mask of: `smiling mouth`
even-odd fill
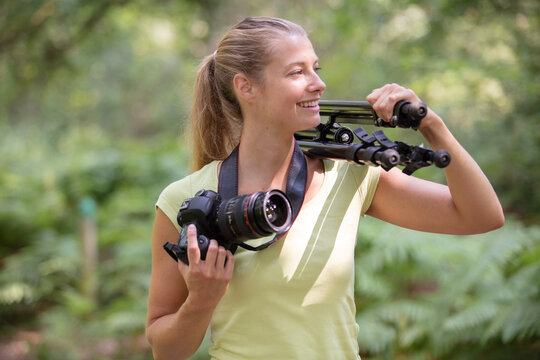
[[[317,106],[318,104],[318,100],[314,100],[312,101],[302,102],[298,103],[299,106],[304,108],[308,108]]]

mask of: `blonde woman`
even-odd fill
[[[499,201],[489,182],[476,163],[451,134],[440,117],[430,109],[419,130],[433,149],[445,149],[452,155],[452,162],[445,170],[447,186],[404,175],[398,170],[382,171],[377,167],[351,165],[346,162],[315,159],[300,155],[306,171],[305,193],[300,211],[287,234],[266,249],[256,252],[239,249],[234,255],[212,239],[205,260],[201,260],[194,227],[187,229],[189,265],[171,260],[162,248],[163,242],[177,242],[180,230],[176,217],[180,204],[201,189],[217,191],[221,162],[238,146],[237,192],[241,194],[278,189],[285,192],[292,159],[297,152],[293,136],[296,131],[312,128],[320,123],[318,102],[326,86],[319,76],[318,58],[304,30],[296,24],[277,18],[258,17],[246,19],[236,25],[224,36],[215,52],[204,59],[198,71],[191,117],[194,173],[169,185],[158,198],[152,245],[152,272],[148,308],[147,337],[152,346],[155,359],[186,359],[198,349],[206,331],[210,325],[213,345],[209,352],[213,359],[359,359],[353,287],[354,275],[354,249],[360,218],[366,214],[397,225],[417,230],[441,233],[468,234],[490,231],[503,225],[504,217]],[[394,104],[400,100],[421,101],[413,91],[392,83],[372,91],[366,99],[386,122],[391,116]]]

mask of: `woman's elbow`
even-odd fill
[[[154,342],[154,335],[151,327],[151,323],[148,323],[145,330],[145,335],[147,342],[153,350]],[[154,355],[154,359],[156,359],[155,357],[155,353]]]
[[[184,348],[180,347],[177,338],[172,339],[163,339],[164,335],[161,329],[156,328],[156,326],[152,326],[155,321],[149,321],[146,327],[145,336],[152,350],[153,360],[168,360],[172,359],[179,360],[188,360],[196,351],[198,347],[188,346]]]
[[[491,228],[487,231],[492,231],[501,228],[505,223],[505,217],[503,209],[499,201],[495,207],[494,206],[493,213],[490,217],[491,219],[491,224],[490,222]]]
[[[501,208],[496,216],[494,216],[494,220],[493,227],[491,230],[495,230],[500,228],[504,226],[505,222],[505,218],[503,210]]]
[[[478,234],[485,233],[496,230],[504,226],[505,222],[505,217],[502,208],[498,210],[478,221],[471,227],[471,234]]]

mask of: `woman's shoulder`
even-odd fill
[[[218,169],[219,161],[213,161],[202,168],[180,179],[174,181],[167,185],[163,191],[163,193],[175,193],[180,192],[185,193],[188,195],[193,192],[194,193],[201,189],[207,189],[214,190],[215,186],[217,189]]]
[[[172,182],[163,189],[158,198],[156,205],[158,207],[167,214],[170,218],[174,219],[182,202],[186,199],[194,196],[196,192],[202,189],[217,191],[218,175],[218,166],[221,161],[213,161],[202,168],[182,178]]]

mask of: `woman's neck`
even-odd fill
[[[255,131],[245,128],[243,131],[239,148],[238,181],[238,194],[252,193],[258,191],[267,191],[273,189],[278,189],[285,191],[289,167],[294,150],[294,140],[292,134],[289,136],[284,136],[283,131],[271,131],[270,127],[259,131]]]

